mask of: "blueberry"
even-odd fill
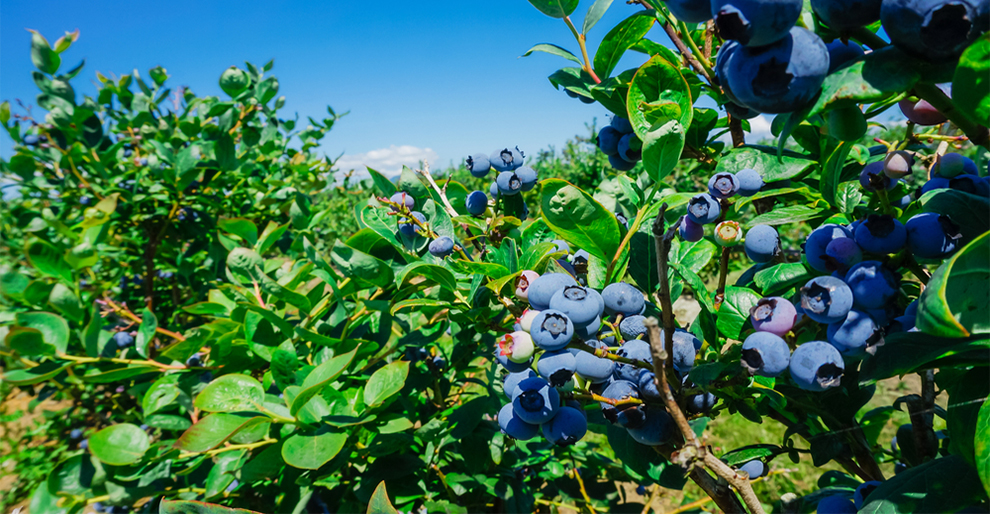
[[[864,56],[864,51],[860,45],[852,42],[848,42],[844,43],[841,39],[836,39],[826,45],[829,55],[829,66],[828,73],[830,74],[847,63],[853,62]]]
[[[719,217],[721,212],[719,202],[709,194],[704,193],[695,196],[689,201],[687,209],[687,217],[696,223],[702,224],[714,223]]]
[[[979,35],[979,29],[973,24],[977,16],[975,6],[968,1],[954,0],[884,0],[881,9],[881,22],[892,43],[903,51],[932,61],[952,59],[960,55],[967,45]]]
[[[616,219],[624,228],[628,230],[629,226],[628,223],[628,219],[624,214],[620,212],[616,212],[615,215]]]
[[[960,228],[946,215],[929,212],[916,215],[909,219],[905,226],[907,234],[907,247],[914,256],[925,259],[937,259],[949,256],[958,248],[961,242]]]
[[[549,351],[559,350],[567,346],[574,335],[574,325],[567,315],[562,312],[550,309],[540,311],[532,323],[531,332],[533,342],[542,349]]]
[[[143,431],[147,431],[149,428],[150,427],[146,424],[143,424],[138,427]]]
[[[576,286],[566,286],[555,293],[549,303],[549,308],[565,313],[575,326],[586,326],[592,322],[603,312],[604,304],[602,296],[593,289],[574,285]]]
[[[24,145],[29,146],[35,146],[39,144],[40,140],[39,136],[35,134],[28,134],[23,137],[22,141]]]
[[[239,485],[239,481],[235,479],[225,488],[225,493],[230,493],[234,491]]]
[[[128,158],[132,156],[133,154],[133,150],[129,148],[124,150],[123,155],[126,158]]]
[[[897,475],[906,470],[909,469],[908,466],[902,463],[898,462],[895,463],[894,471],[895,475]],[[851,511],[854,512],[856,511]]]
[[[645,496],[647,494],[647,490],[645,486],[641,484],[637,487],[636,492],[637,494],[641,496]]]
[[[771,377],[779,376],[788,367],[791,357],[791,352],[786,342],[779,336],[769,332],[755,332],[746,338],[742,347],[741,362],[744,369],[750,374]]]
[[[873,480],[875,481],[869,481],[859,485],[856,489],[854,495],[854,504],[857,510],[862,509],[868,496],[878,487],[880,486],[882,482]]]
[[[760,174],[755,170],[749,168],[745,168],[736,173],[735,177],[738,183],[737,193],[741,196],[748,197],[752,196],[759,192],[764,185],[764,182]]]
[[[570,247],[566,241],[560,239],[556,239],[551,242],[555,245],[554,246],[553,252],[559,252],[570,253]]]
[[[686,407],[689,413],[695,414],[706,413],[710,411],[714,407],[717,402],[717,397],[710,393],[706,393],[698,394],[689,396],[686,403]]]
[[[844,107],[835,108],[828,113],[828,122],[829,134],[841,141],[856,142],[867,132],[867,121],[862,111],[859,107],[853,105]]]
[[[408,218],[404,217],[399,220],[398,225],[399,232],[407,236],[412,237],[416,235],[419,227]],[[426,217],[420,212],[416,211],[412,211],[410,215],[424,225],[427,221]]]
[[[671,439],[676,431],[674,423],[671,417],[662,407],[656,406],[652,406],[645,410],[645,420],[641,425],[633,427],[627,427],[628,433],[633,439],[642,444],[650,446],[657,446],[665,443]]]
[[[751,46],[741,47],[733,54],[726,67],[728,83],[733,93],[743,105],[765,113],[778,113],[789,112],[802,108],[813,100],[821,90],[829,65],[829,55],[824,43],[812,32],[800,27],[795,27],[782,39],[757,48]],[[743,0],[747,3],[781,4],[793,2],[792,0]],[[801,2],[797,0],[799,12]]]
[[[90,205],[91,201],[91,197],[84,196],[79,199],[79,204],[85,206]]]
[[[91,504],[92,509],[93,508],[94,512],[101,513],[105,512],[106,508],[102,503],[98,502]]]
[[[873,193],[876,189],[873,184],[877,181],[888,191],[894,188],[899,181],[896,179],[892,179],[886,175],[883,171],[884,166],[883,162],[875,162],[865,166],[861,172],[859,177],[859,181],[864,190]]]
[[[628,428],[641,426],[645,420],[645,409],[643,404],[627,403],[615,405],[601,401],[602,413],[609,422]],[[601,396],[613,400],[619,401],[640,398],[639,390],[634,383],[626,380],[615,380],[602,391]]]
[[[498,198],[499,196],[499,191],[498,186],[496,181],[493,181],[490,186],[489,193],[492,198]]]
[[[767,297],[759,300],[750,310],[751,321],[754,329],[760,332],[768,332],[782,337],[793,328],[797,318],[797,313],[793,303],[782,297]]]
[[[603,153],[608,156],[614,156],[618,155],[618,145],[619,141],[622,137],[621,133],[611,126],[604,126],[599,132],[597,138],[598,146]]]
[[[855,229],[855,239],[858,245],[866,252],[877,254],[888,254],[895,253],[905,246],[907,235],[905,227],[901,222],[889,215],[870,214],[866,221]]]
[[[947,121],[946,116],[925,100],[921,99],[913,101],[909,97],[900,101],[898,105],[903,115],[909,120],[920,126],[929,126],[938,125]]]
[[[779,234],[776,229],[771,226],[761,224],[753,227],[746,233],[744,247],[746,253],[749,258],[755,262],[760,263],[764,263],[772,261],[781,251]]]
[[[805,315],[818,322],[828,324],[844,319],[853,305],[853,292],[845,282],[838,278],[827,276],[812,278],[801,290],[801,307]]]
[[[680,344],[681,341],[688,343],[693,347],[695,351],[700,351],[703,345],[703,341],[689,331],[679,328],[675,328],[674,335],[674,341],[675,345]],[[661,329],[661,335],[664,333]]]
[[[679,331],[675,330],[673,341],[673,367],[678,373],[685,374],[689,372],[693,367],[696,356],[696,342],[701,343],[689,332],[683,330]],[[661,340],[666,342],[663,330],[661,330]],[[648,361],[652,362],[652,358]]]
[[[562,386],[571,380],[576,368],[576,361],[574,353],[565,348],[559,350],[543,352],[537,362],[537,370],[540,375],[549,382],[551,386],[556,387]]]
[[[978,175],[976,164],[968,158],[957,153],[949,153],[938,157],[931,169],[932,177],[936,176],[950,179],[962,174],[967,174]]]
[[[517,363],[524,363],[530,360],[535,350],[533,340],[530,334],[522,331],[515,331],[500,338],[497,343],[499,349],[502,355],[506,356],[511,361]]]
[[[496,182],[500,195],[511,196],[521,193],[523,187],[523,183],[520,177],[513,171],[505,171],[499,173],[496,179]]]
[[[768,468],[763,461],[756,459],[742,464],[738,469],[747,473],[750,480],[754,480],[765,475],[768,470]]]
[[[597,357],[589,352],[581,351],[577,351],[575,358],[575,373],[583,379],[594,384],[599,384],[608,380],[613,374],[615,370],[615,362],[609,359]],[[584,343],[594,349],[605,348],[604,344],[594,340],[591,340]]]
[[[631,162],[625,160],[617,154],[608,156],[609,165],[613,168],[618,171],[630,171],[635,167],[635,163]]]
[[[689,242],[696,242],[701,240],[704,236],[704,230],[703,225],[696,223],[689,218],[685,217],[682,220],[679,226],[678,231],[681,238]]]
[[[854,239],[850,238],[838,238],[833,240],[826,246],[824,259],[828,270],[837,271],[844,273],[852,266],[861,262],[863,257],[861,249]]]
[[[880,19],[881,0],[811,0],[811,7],[821,20],[832,29],[836,31],[848,30],[872,24]]]
[[[495,360],[510,373],[515,373],[522,372],[530,368],[532,362],[532,358],[523,361],[518,363],[510,360],[508,355],[504,355],[501,349],[497,348],[494,353]]]
[[[430,242],[428,249],[429,253],[435,257],[439,258],[443,258],[454,252],[454,242],[449,236],[442,236]]]
[[[717,224],[713,232],[713,238],[718,245],[725,247],[729,247],[737,245],[742,240],[743,232],[738,222],[727,220]]]
[[[799,346],[792,354],[789,367],[791,377],[800,388],[811,391],[822,391],[828,388],[839,386],[844,369],[842,357],[838,350],[827,342],[819,341],[810,341]]]
[[[744,45],[758,47],[771,44],[785,38],[800,16],[803,4],[800,0],[711,0],[711,11],[714,15],[715,23],[720,35],[724,39],[735,40]]]
[[[78,446],[81,449],[88,449],[89,443],[88,444],[88,439],[85,439],[81,441]]]
[[[519,383],[514,391],[514,397],[512,403],[513,410],[516,416],[526,423],[541,424],[550,420],[560,407],[559,402],[559,394],[548,382],[540,377],[524,379]]]
[[[573,277],[564,273],[546,273],[530,283],[528,290],[528,300],[532,308],[543,311],[548,308],[551,299],[556,292],[567,286],[573,286],[577,284]]]
[[[647,333],[647,331],[644,323],[646,318],[640,314],[623,318],[618,327],[623,339],[628,341],[645,337]]]
[[[202,354],[197,353],[189,357],[185,363],[187,367],[200,367],[203,365],[202,358]]]
[[[885,157],[883,170],[885,175],[893,179],[899,179],[911,174],[911,168],[914,162],[913,155],[905,151],[894,151],[888,153]]]
[[[905,308],[904,315],[911,316],[917,316],[918,306],[918,299],[914,300]]]
[[[643,369],[640,372],[638,376],[638,384],[641,397],[645,400],[657,403],[663,402],[663,398],[656,382],[656,376],[654,372]]]
[[[877,346],[883,345],[882,333],[871,316],[865,312],[853,309],[849,312],[844,320],[830,324],[827,330],[828,341],[845,356],[856,358],[874,354]]]
[[[477,190],[466,196],[465,203],[466,208],[470,215],[478,216],[484,214],[488,206],[488,196],[483,191]]]
[[[480,178],[484,178],[489,172],[491,168],[491,164],[488,155],[481,153],[477,153],[469,156],[466,160],[466,167],[473,176]]]
[[[117,332],[113,337],[113,339],[116,344],[118,348],[125,348],[131,346],[134,342],[134,338],[129,333],[125,332]]]
[[[533,378],[538,376],[534,371],[527,366],[523,369],[517,372],[512,372],[505,376],[503,380],[503,392],[511,401],[514,397],[514,393],[519,383],[529,378]]]
[[[587,266],[590,258],[590,254],[586,250],[580,249],[573,254],[572,259],[572,264],[577,265]]]
[[[625,342],[616,353],[619,356],[624,358],[642,362],[648,364],[652,363],[652,354],[650,345],[646,341],[634,339]],[[615,376],[620,379],[628,381],[634,384],[638,384],[640,373],[644,370],[636,365],[619,362],[615,364]]]
[[[726,106],[726,111],[729,112],[729,105],[736,106],[743,110],[747,110],[748,107],[741,106],[741,104],[732,92],[729,86],[727,72],[728,68],[728,64],[743,45],[733,40],[726,40],[720,47],[715,58],[715,64],[713,68],[715,81],[721,88],[730,101]]]
[[[896,295],[899,288],[899,278],[877,261],[864,261],[850,268],[846,275],[845,280],[854,297],[855,304],[862,309],[878,309],[884,306],[892,298]]]
[[[530,270],[524,270],[517,279],[515,293],[517,298],[524,300],[528,299],[528,290],[531,285],[540,275],[534,271]]]
[[[762,114],[758,111],[731,101],[730,101],[723,105],[726,111],[730,116],[741,119],[752,119]],[[723,88],[727,93],[728,91],[727,87]],[[750,195],[742,195],[746,197]]]
[[[492,153],[489,158],[490,166],[499,172],[504,172],[514,170],[523,165],[525,156],[517,147],[513,148],[506,147]]]
[[[663,3],[667,8],[677,19],[690,24],[695,24],[705,22],[713,18],[710,3],[704,0],[667,0]]]
[[[853,501],[842,496],[835,495],[828,496],[820,500],[817,505],[817,513],[822,514],[856,514],[857,510],[856,506]]]
[[[70,440],[78,440],[82,439],[83,435],[83,431],[80,429],[74,429],[70,431],[69,436]]]
[[[708,190],[710,195],[716,199],[722,199],[729,198],[735,195],[739,188],[739,182],[736,176],[732,173],[722,172],[724,173],[717,173],[710,178],[708,184]]]
[[[628,134],[633,132],[633,128],[631,124],[628,119],[623,117],[617,116],[613,116],[610,122],[610,126],[616,130],[621,134]]]
[[[542,425],[542,432],[547,441],[557,445],[566,446],[575,444],[583,438],[587,432],[587,419],[581,410],[569,406],[565,406],[560,408],[554,417],[550,420]]]
[[[633,133],[623,135],[618,144],[618,156],[630,163],[635,163],[642,159],[642,141]]]
[[[513,404],[510,403],[503,406],[498,413],[497,418],[502,433],[516,440],[529,440],[536,436],[539,430],[539,425],[528,423],[515,414]]]
[[[538,179],[538,174],[533,168],[526,166],[522,166],[514,172],[521,182],[522,186],[522,191],[531,191],[535,186]]]
[[[990,197],[990,186],[985,179],[982,179],[976,175],[968,174],[962,174],[949,179],[949,188],[983,197]]]
[[[645,298],[642,292],[635,287],[625,282],[616,282],[607,286],[602,290],[601,297],[604,303],[605,313],[610,314],[620,313],[625,316],[638,315],[645,309]]]
[[[447,365],[445,358],[437,354],[432,361],[433,365],[436,369],[441,371],[445,369]]]

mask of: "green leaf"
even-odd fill
[[[765,296],[771,296],[784,291],[794,285],[799,283],[803,283],[810,279],[811,275],[802,263],[783,263],[763,269],[756,273],[754,280],[756,284],[760,287]]]
[[[407,307],[416,308],[434,308],[438,309],[443,308],[450,308],[450,303],[443,301],[426,298],[413,298],[396,302],[389,310],[390,314],[394,315],[402,309]]]
[[[258,254],[263,254],[275,243],[280,239],[287,229],[289,225],[279,225],[274,222],[269,221],[254,248]]]
[[[392,269],[386,262],[352,248],[337,240],[334,244],[330,254],[331,260],[341,271],[344,275],[384,288],[394,284],[394,277]]]
[[[544,52],[552,55],[556,55],[572,61],[580,65],[583,64],[581,60],[569,51],[557,45],[545,43],[541,43],[534,46],[525,52],[521,57],[526,57],[530,55],[534,52]]]
[[[990,347],[990,339],[985,335],[979,335],[964,339],[940,337],[922,332],[903,332],[885,335],[883,346],[877,348],[876,354],[863,362],[860,373],[860,380],[865,383],[905,374],[923,369],[935,367],[941,361],[963,358],[971,355],[976,362],[985,362],[986,354]]]
[[[47,40],[41,34],[34,30],[28,29],[32,33],[31,44],[31,59],[36,68],[45,73],[50,74],[54,74],[58,69],[60,65],[60,57],[57,52],[53,50]]]
[[[238,374],[228,374],[216,379],[209,383],[195,399],[193,406],[207,412],[220,412],[259,411],[264,401],[264,389],[260,382],[250,376]]]
[[[594,71],[602,79],[609,77],[624,53],[639,40],[644,37],[656,21],[653,11],[641,11],[623,20],[609,31],[600,44],[594,58]]]
[[[26,357],[50,356],[55,354],[56,350],[54,346],[46,343],[41,332],[35,329],[20,327],[12,327],[7,333],[5,339],[5,346]]]
[[[423,205],[426,199],[430,198],[428,188],[424,180],[414,171],[407,166],[403,166],[399,179],[397,191],[404,191],[409,194],[415,199],[416,205]]]
[[[990,120],[990,34],[984,34],[964,51],[955,70],[952,86],[952,100],[960,112],[974,120],[983,124]]]
[[[141,459],[150,446],[150,439],[146,432],[137,426],[129,423],[124,423],[107,427],[89,437],[89,448],[93,455],[103,463],[118,466],[133,464]]]
[[[33,267],[43,274],[53,277],[60,278],[68,282],[72,282],[72,271],[70,266],[63,260],[63,253],[52,245],[44,241],[35,239],[31,241],[25,248],[25,252],[28,260]]]
[[[766,183],[796,178],[805,174],[817,166],[816,162],[809,157],[795,152],[784,151],[778,161],[776,149],[768,146],[752,145],[745,145],[733,149],[719,160],[715,172],[719,173],[728,172],[734,173],[745,168],[751,168],[758,172]]]
[[[395,184],[380,172],[369,167],[367,169],[375,185],[383,196],[388,198],[395,194],[397,190]]]
[[[974,443],[978,430],[978,418],[981,407],[990,393],[990,369],[985,366],[979,366],[966,371],[958,381],[946,387],[949,397],[945,417],[947,430],[952,436],[949,440],[949,452],[963,457],[970,465],[978,466],[980,462],[975,460],[976,454]]]
[[[614,0],[596,0],[589,8],[585,16],[582,28],[582,34],[587,35],[590,31],[600,20],[604,15]]]
[[[693,117],[692,99],[689,85],[676,66],[660,56],[654,56],[637,70],[629,86],[626,109],[635,133],[643,143],[642,156],[644,167],[651,178],[659,182],[674,170],[682,153],[687,131]]]
[[[366,513],[369,514],[398,514],[398,512],[390,502],[386,488],[385,482],[381,481],[376,487],[369,503]]]
[[[975,458],[978,468],[978,473],[982,482],[986,494],[990,497],[990,399],[985,399],[980,408],[976,426],[974,442]]]
[[[612,260],[618,249],[620,240],[620,232],[617,219],[600,204],[584,191],[564,180],[552,178],[542,181],[542,216],[547,225],[558,235],[574,247],[586,250],[590,254],[608,262]]]
[[[578,4],[578,0],[529,0],[529,2],[541,12],[551,17],[561,19],[573,13]]]
[[[858,182],[852,181],[840,183],[836,193],[835,200],[835,207],[845,214],[851,214],[858,205],[862,202],[863,196]]]
[[[17,326],[35,329],[40,332],[45,343],[54,347],[59,353],[65,353],[69,342],[70,332],[68,323],[61,317],[53,313],[41,312],[23,312],[15,314],[15,319]]]
[[[139,328],[135,344],[135,348],[139,355],[146,358],[148,355],[148,348],[155,336],[158,325],[157,318],[151,310],[144,308],[141,312],[142,322]]]
[[[370,407],[376,407],[382,404],[386,400],[400,391],[404,385],[409,372],[409,361],[395,361],[375,371],[369,379],[364,388],[364,403]]]
[[[943,337],[966,337],[972,334],[985,334],[990,332],[990,307],[986,300],[990,294],[990,233],[985,233],[961,250],[937,269],[919,299],[917,326],[922,332]]]
[[[747,222],[744,228],[749,229],[759,224],[774,225],[780,225],[789,223],[793,223],[826,217],[831,211],[826,208],[818,208],[805,205],[794,205],[785,207],[777,208],[756,217]]]
[[[863,507],[859,510],[859,514],[886,514],[924,512],[954,512],[983,501],[983,492],[979,477],[974,469],[960,457],[951,454],[950,456],[936,459],[906,470],[881,483],[867,498]]]
[[[742,329],[750,315],[750,310],[758,301],[762,297],[750,289],[733,286],[727,286],[725,292],[724,299],[719,310],[716,324],[719,331],[727,337],[733,339],[739,339]]]
[[[480,262],[457,260],[450,261],[452,267],[459,271],[469,274],[474,274],[487,276],[492,279],[499,279],[512,273],[503,265],[495,263]]]
[[[215,147],[215,154],[218,166],[221,171],[232,171],[237,168],[238,162],[232,137],[225,132],[217,141]]]
[[[239,413],[214,413],[203,418],[183,433],[175,444],[176,448],[196,453],[208,451],[222,444],[236,433],[262,423],[267,423],[271,421],[268,417]]]
[[[785,451],[779,445],[767,444],[755,444],[728,451],[719,458],[730,466],[736,466],[755,459],[764,459]]]
[[[294,467],[302,469],[318,469],[328,462],[340,452],[347,440],[348,436],[346,432],[342,432],[330,427],[324,427],[314,433],[307,433],[297,432],[286,439],[281,450],[282,456],[286,463]]]
[[[31,368],[12,370],[0,375],[0,381],[15,386],[21,386],[32,385],[52,379],[65,370],[72,366],[72,363],[61,363],[53,361],[47,361],[39,365]]]
[[[971,240],[990,229],[990,202],[987,198],[951,189],[937,189],[926,193],[919,200],[923,207],[923,212],[933,212],[946,215],[958,225],[965,241]]]
[[[159,514],[260,514],[259,512],[242,509],[231,508],[215,504],[196,501],[174,500],[163,499],[160,504],[159,510]]]
[[[845,163],[850,151],[854,146],[853,142],[844,141],[839,143],[838,147],[833,151],[826,161],[819,184],[819,188],[823,198],[831,205],[838,207],[836,197],[840,180]]]
[[[350,364],[359,349],[355,349],[347,353],[333,357],[315,368],[310,372],[304,380],[300,391],[292,403],[290,410],[290,415],[295,416],[304,405],[321,392],[323,388],[329,384],[339,376]]]
[[[231,218],[218,220],[217,224],[219,228],[233,234],[237,235],[250,245],[253,246],[258,242],[258,231],[255,223],[250,220],[243,218]]]
[[[162,369],[153,366],[145,365],[128,365],[123,367],[92,368],[88,369],[81,377],[83,381],[91,383],[110,383],[128,379],[143,375],[158,374]]]
[[[85,316],[84,309],[79,299],[71,289],[61,283],[56,283],[50,292],[48,302],[54,309],[69,319],[76,322],[82,322]]]
[[[164,375],[153,383],[148,389],[142,399],[142,409],[145,416],[150,415],[171,405],[183,393],[178,385],[178,379],[179,375],[171,374],[173,375]]]

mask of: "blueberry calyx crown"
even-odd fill
[[[777,306],[777,300],[774,298],[762,298],[750,309],[750,313],[754,320],[759,321],[771,321],[773,318],[773,313]]]
[[[566,331],[567,319],[559,314],[549,313],[546,316],[541,328],[549,332],[554,336],[556,336]]]
[[[831,288],[824,287],[818,283],[814,283],[809,286],[801,288],[801,305],[803,309],[810,311],[816,314],[821,314],[826,312],[831,304]]]

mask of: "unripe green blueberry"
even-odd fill
[[[856,141],[863,137],[867,129],[867,121],[862,111],[857,106],[850,106],[831,111],[828,118],[829,134],[842,141]]]
[[[732,221],[724,221],[716,225],[714,232],[714,238],[717,244],[727,247],[730,247],[735,245],[742,241],[743,232],[738,222]]]

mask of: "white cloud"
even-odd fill
[[[420,148],[410,145],[392,146],[386,148],[378,149],[363,153],[350,155],[346,154],[340,157],[336,164],[336,168],[341,172],[355,171],[354,176],[358,178],[368,176],[366,169],[368,167],[380,172],[387,177],[391,177],[400,173],[403,165],[415,168],[423,161],[430,163],[431,169],[436,166],[438,159],[438,154],[430,148]]]

